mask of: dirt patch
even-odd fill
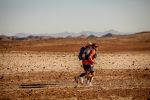
[[[78,75],[84,70],[80,67],[81,63],[77,57],[77,53],[55,52],[14,52],[6,52],[0,54],[0,99],[41,99],[46,100],[44,99],[53,100],[88,100],[92,99],[99,100],[148,100],[150,97],[150,56],[150,52],[126,52],[104,53],[98,53],[97,62],[95,66],[96,75],[93,81],[93,85],[94,86],[90,87],[86,85],[86,78],[84,84],[85,85],[79,85],[79,87],[75,88],[75,84],[74,77]]]
[[[0,91],[1,99],[24,99],[22,98],[29,99],[62,99],[66,100],[83,99],[98,99],[111,100],[109,99],[116,100],[124,99],[127,100],[146,100],[150,95],[150,70],[140,69],[113,69],[115,70],[109,69],[105,69],[101,70],[97,70],[97,74],[93,81],[93,86],[89,87],[85,85],[79,85],[79,87],[75,88],[74,76],[78,75],[78,73],[70,72],[44,72],[28,73],[8,74],[4,75],[0,82],[0,86],[1,90]]]
[[[89,42],[92,42],[97,43],[97,44],[99,47],[97,51],[100,52],[108,52],[106,53],[115,52],[125,52],[132,51],[149,51],[150,49],[150,36],[148,32],[147,34],[143,35],[143,34],[127,36],[118,36],[102,38],[101,37],[97,38],[60,38],[44,40],[20,40],[4,41],[0,41],[0,51],[30,51],[47,52],[78,52],[80,48]]]

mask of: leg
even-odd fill
[[[94,75],[95,77],[95,73],[93,67],[93,66],[90,65],[89,70],[89,72],[87,80],[87,84],[90,86],[92,86],[92,82]]]
[[[80,74],[80,77],[84,77],[86,74],[87,73],[84,73]]]
[[[76,77],[75,78],[76,83],[79,83],[79,80],[82,85],[83,83],[83,77],[87,75],[88,71],[87,73],[88,67],[88,66],[83,64],[83,66],[85,73],[83,73]]]
[[[80,83],[78,82],[79,80],[82,85],[83,83],[83,78],[86,74],[87,73],[83,73],[78,76],[76,77],[75,78],[76,83]]]
[[[92,72],[91,74],[94,78],[95,76],[95,72]]]
[[[77,87],[79,82],[82,84],[83,84],[83,77],[85,73],[82,73],[82,74],[76,77],[74,77],[75,81],[77,84],[75,87]]]

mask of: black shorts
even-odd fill
[[[93,73],[94,72],[94,68],[90,65],[87,65],[83,64],[83,67],[86,73],[87,72]]]

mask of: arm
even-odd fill
[[[94,56],[96,52],[95,49],[93,49],[90,54],[89,59],[91,61],[93,62],[91,63],[96,63],[94,59],[93,60],[93,56]]]

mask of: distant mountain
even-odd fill
[[[96,36],[92,34],[93,35],[90,35],[86,38],[97,38],[97,36]]]
[[[62,38],[67,37],[69,36],[70,37],[75,37],[76,35],[76,33],[72,32],[60,32],[62,33],[50,34],[49,33],[50,36],[55,37],[64,37]]]
[[[143,34],[141,35],[145,34],[149,34],[150,36],[150,31],[145,31],[141,32],[135,33],[135,35],[140,35]]]
[[[112,37],[114,35],[112,33],[108,33],[102,36],[103,37]]]
[[[0,40],[3,41],[7,41],[13,40],[17,39],[13,36],[0,35]]]
[[[8,40],[8,37],[4,35],[0,35],[0,40]]]
[[[122,37],[129,38],[133,40],[133,37],[135,41],[142,41],[149,42],[150,40],[150,31],[142,32],[140,32],[132,34],[124,34],[120,32],[113,30],[108,30],[110,31],[100,32],[84,31],[78,33],[70,32],[64,32],[53,34],[46,33],[40,34],[36,34],[22,33],[18,33],[14,36],[12,36],[0,35],[0,39],[1,41],[16,40],[42,40],[47,39],[62,38],[75,38],[73,37],[80,38],[90,38],[105,37]]]
[[[58,37],[65,37],[69,36],[74,37],[82,37],[80,36],[84,37],[82,36],[86,37],[85,36],[87,37],[91,35],[94,35],[96,37],[101,37],[106,34],[110,33],[111,34],[118,34],[116,35],[120,34],[124,34],[125,33],[114,30],[109,30],[104,32],[100,32],[86,31],[82,31],[78,33],[70,32],[64,32],[55,34],[51,34],[51,36]]]
[[[97,32],[89,31],[83,31],[78,34],[86,34],[88,36],[93,35],[97,37],[100,37],[106,33],[101,32]]]
[[[106,35],[107,33],[114,34],[121,34],[123,33],[112,29],[104,32]]]
[[[15,37],[20,38],[25,38],[29,36],[31,34],[27,33],[17,33],[15,36]]]
[[[133,34],[132,36],[135,35],[135,37],[136,37],[140,40],[148,42],[150,42],[150,31],[144,31],[146,32],[141,32]]]
[[[53,34],[51,34],[51,36],[58,37],[65,37],[69,36],[74,37],[82,37],[80,36],[84,37],[88,37],[90,35],[94,35],[98,37],[100,37],[106,33],[100,32],[86,31],[82,31],[78,33],[72,32],[64,32]]]
[[[85,34],[81,34],[81,35],[77,37],[79,38],[85,38],[89,37]]]
[[[97,37],[101,37],[109,33],[112,34],[122,34],[122,32],[119,32],[115,30],[109,30],[104,32],[100,32],[86,31],[82,31],[77,33],[73,32],[63,32],[52,34],[46,33],[36,34],[22,33],[17,33],[15,36],[15,37],[20,38],[26,38],[31,35],[34,36],[40,36],[40,37],[42,36],[47,37],[45,36],[50,37],[55,37],[53,38],[61,37],[65,38],[66,37],[83,37],[81,38],[85,37],[84,38],[89,36],[92,35],[96,36]]]

